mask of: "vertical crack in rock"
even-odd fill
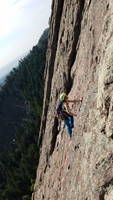
[[[106,101],[105,102],[105,108],[107,112],[107,117],[108,119],[110,105],[110,97],[107,97]]]
[[[68,75],[68,79],[66,84],[68,84],[64,87],[66,88],[66,92],[69,93],[70,89],[71,90],[73,82],[73,79],[71,77],[71,69],[75,61],[77,53],[77,47],[81,31],[81,25],[82,21],[83,13],[84,8],[85,0],[82,0],[80,3],[77,14],[77,18],[75,23],[74,32],[74,40],[72,46],[72,50],[70,54],[70,56],[68,62],[69,71]],[[52,131],[52,138],[51,143],[50,154],[51,156],[53,152],[55,147],[57,135],[58,135],[58,120],[55,119],[54,121],[54,125]],[[64,77],[66,81],[66,75],[64,72]]]
[[[57,136],[59,132],[58,129],[58,119],[55,118],[54,121],[54,125],[52,129],[52,138],[51,143],[50,154],[51,156],[53,152],[55,147]]]
[[[105,198],[104,198],[107,191],[107,188],[111,185],[113,185],[113,177],[110,181],[105,183],[102,187],[102,189],[99,196],[99,200],[105,200]]]
[[[39,146],[40,147],[42,146],[42,142],[45,130],[46,124],[47,115],[49,104],[51,88],[53,73],[54,69],[54,65],[56,54],[58,40],[60,25],[62,13],[64,2],[64,0],[58,0],[57,6],[56,17],[55,15],[55,20],[54,24],[55,23],[53,35],[53,39],[51,43],[50,47],[48,47],[48,52],[49,54],[49,48],[51,48],[51,50],[52,54],[50,56],[49,63],[47,63],[46,69],[49,69],[45,71],[47,71],[46,83],[45,88],[45,95],[43,111],[41,127],[40,129],[40,133]],[[55,4],[54,0],[53,1],[53,6],[54,8]],[[48,54],[46,55],[48,56]],[[51,32],[51,29],[50,30]]]
[[[88,10],[91,4],[91,0],[89,0],[88,8]]]
[[[74,40],[72,46],[72,50],[70,54],[70,56],[68,62],[69,71],[68,76],[68,80],[65,86],[65,88],[68,90],[65,92],[69,93],[72,87],[73,81],[72,77],[71,76],[71,69],[76,59],[77,52],[77,48],[78,44],[81,31],[81,27],[83,15],[84,8],[85,2],[85,0],[82,0],[80,3],[77,14],[77,16],[74,29]]]

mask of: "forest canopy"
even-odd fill
[[[46,29],[42,35],[37,45],[33,47],[29,54],[24,58],[19,61],[18,67],[13,69],[7,77],[3,86],[0,92],[0,111],[1,109],[0,118],[0,125],[1,123],[0,131],[0,135],[1,139],[0,144],[0,197],[1,200],[30,200],[34,184],[39,156],[38,137],[40,126],[43,102],[44,80],[44,70],[45,66],[46,56],[48,37],[48,29]]]

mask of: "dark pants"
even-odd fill
[[[72,115],[69,115],[65,121],[65,125],[67,126],[68,130],[68,134],[71,138],[72,134],[72,128],[74,128],[74,119]]]

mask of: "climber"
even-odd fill
[[[78,100],[79,99],[73,100],[69,100],[67,94],[65,93],[61,93],[59,100],[60,100],[56,109],[57,115],[57,117],[63,120],[64,120],[66,127],[67,125],[68,130],[68,134],[70,137],[71,139],[72,135],[72,130],[74,127],[74,120],[73,116],[77,116],[77,114],[73,112],[71,112],[69,105],[69,103],[74,103],[82,101],[82,99]]]

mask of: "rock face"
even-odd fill
[[[37,177],[32,198],[34,200],[113,200],[113,4],[112,0],[53,0],[52,7],[52,12],[50,20],[50,28],[46,70],[45,75],[46,80],[44,104],[41,129],[40,130],[40,139],[41,153],[40,160],[37,172]],[[73,110],[77,112],[77,116],[75,119],[72,141],[68,136],[67,131],[62,122],[57,120],[54,115],[59,93],[65,89],[69,95],[70,99],[83,97],[82,103],[76,103],[76,105],[72,105]]]

